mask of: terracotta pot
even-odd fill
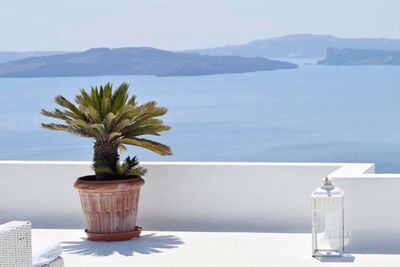
[[[86,223],[86,231],[89,240],[117,241],[126,240],[139,236],[141,228],[136,226],[136,222],[140,189],[144,182],[143,178],[137,177],[133,177],[126,179],[103,181],[95,180],[95,176],[85,176],[77,179],[74,186],[79,192],[82,207]]]

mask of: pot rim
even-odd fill
[[[142,180],[145,181],[139,176],[130,176],[127,178],[118,179],[106,180],[98,180],[94,179],[86,180],[88,178],[92,178],[96,176],[94,175],[85,175],[87,176],[82,176],[78,178],[77,177],[76,183],[83,184],[112,184],[127,183],[131,183]]]

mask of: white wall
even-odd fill
[[[174,230],[187,230],[280,231],[288,232],[307,231],[309,227],[309,194],[324,176],[339,168],[339,164],[286,164],[264,163],[145,163],[144,165],[149,171],[142,191],[138,222],[147,229]],[[77,177],[91,173],[90,162],[0,162],[0,220],[4,221],[12,219],[30,219],[35,227],[58,228],[81,228],[83,224],[78,194],[72,186]]]
[[[350,244],[351,248],[378,246],[382,243],[400,247],[400,239],[395,237],[400,233],[400,193],[400,174],[374,174],[373,164],[307,163],[176,163],[143,163],[150,173],[145,177],[146,183],[142,190],[138,224],[149,230],[234,231],[291,232],[310,232],[310,192],[320,184],[322,178],[327,175],[334,178],[335,183],[345,189],[345,227],[351,231],[352,237]],[[84,228],[78,195],[72,184],[77,177],[91,173],[90,162],[18,162],[2,161],[0,165],[0,223],[14,219],[31,220],[35,228]]]
[[[350,238],[349,247],[350,251],[366,253],[370,252],[377,253],[389,253],[400,254],[400,174],[368,174],[348,175],[344,174],[336,175],[334,173],[330,176],[334,179],[338,185],[345,190],[345,226],[348,230]]]

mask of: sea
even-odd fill
[[[163,157],[138,147],[132,147],[121,156],[136,155],[143,161],[196,161],[253,162],[360,162],[375,163],[377,172],[400,172],[400,66],[323,66],[314,64],[316,59],[302,59],[294,62],[300,64],[298,69],[234,74],[182,77],[127,76],[72,77],[48,78],[0,78],[0,160],[91,160],[93,140],[47,130],[40,127],[40,122],[49,122],[49,118],[40,115],[41,108],[55,109],[54,96],[59,95],[73,99],[80,89],[111,82],[116,86],[124,81],[130,83],[130,93],[137,95],[139,103],[155,99],[161,106],[168,107],[169,111],[164,120],[172,129],[153,139],[171,146],[174,155]]]

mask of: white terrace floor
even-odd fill
[[[356,251],[343,258],[333,258],[329,260],[321,261],[310,257],[310,234],[246,233],[228,233],[216,232],[212,233],[196,232],[143,232],[140,239],[121,242],[95,242],[87,241],[82,230],[71,230],[33,229],[33,238],[41,238],[54,239],[61,242],[66,266],[100,267],[146,266],[155,267],[160,266],[187,267],[195,266],[207,267],[212,266],[247,267],[260,266],[276,267],[349,266],[358,266],[367,267],[372,266],[381,267],[400,266],[400,254],[374,254],[374,251]]]

